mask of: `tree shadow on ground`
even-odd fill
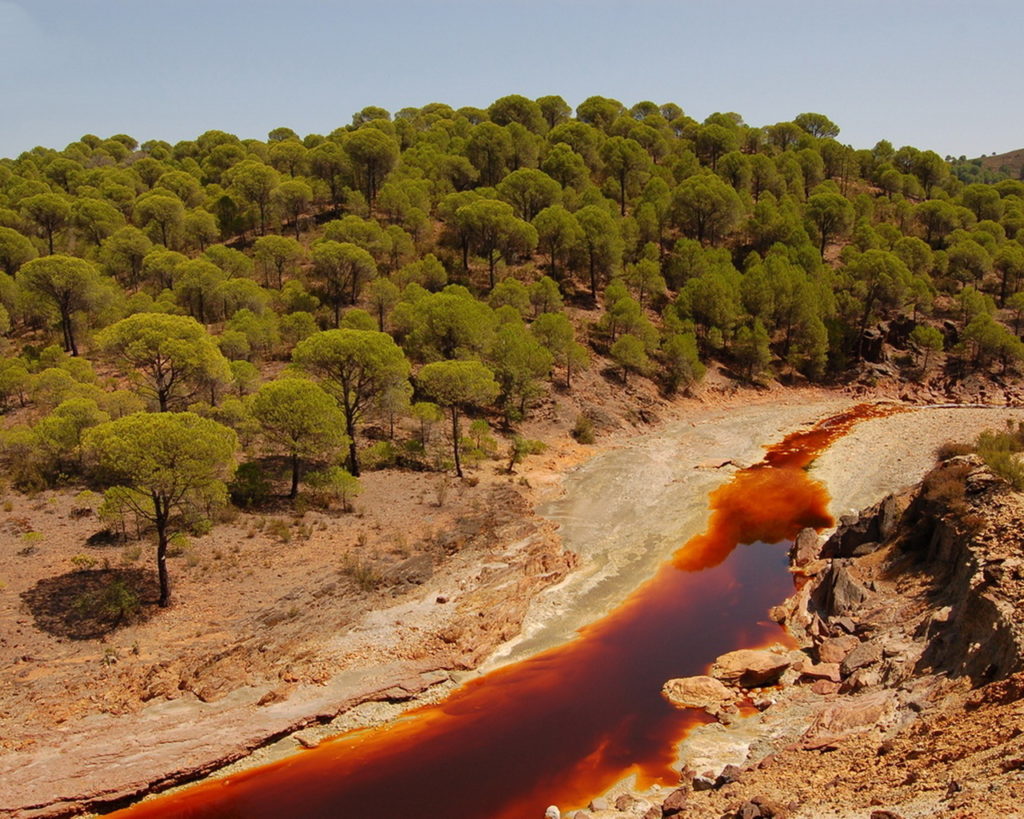
[[[36,585],[21,594],[21,598],[32,615],[38,628],[52,635],[75,640],[98,639],[130,623],[135,623],[148,619],[159,599],[159,582],[155,571],[138,568],[75,571],[40,580]]]

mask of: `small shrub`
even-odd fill
[[[91,569],[96,565],[97,561],[95,558],[84,554],[78,554],[71,557],[70,560],[76,571],[87,571]]]
[[[194,536],[200,537],[211,532],[213,528],[213,521],[206,517],[200,517],[190,523],[188,530]]]
[[[329,503],[332,499],[340,501],[344,512],[351,512],[351,500],[362,492],[361,482],[346,470],[336,466],[318,472],[314,472],[307,475],[306,482],[310,489]]]
[[[961,514],[966,511],[965,494],[965,479],[971,468],[968,464],[958,464],[950,466],[941,467],[932,471],[925,479],[923,485],[925,498],[945,508],[952,513]]]
[[[1024,467],[1018,454],[1024,449],[1024,431],[1019,424],[1015,432],[1011,422],[1007,421],[1007,431],[1002,432],[986,431],[979,435],[976,446],[978,453],[992,471],[1007,482],[1017,491],[1024,491]]]
[[[491,434],[491,427],[485,419],[477,419],[472,421],[469,428],[469,436],[472,442],[472,446],[481,453],[479,457],[492,456],[497,452],[498,448],[497,441]]]
[[[123,579],[115,578],[98,590],[81,595],[74,600],[73,607],[81,616],[92,617],[102,616],[111,619],[117,624],[132,619],[140,608],[140,601],[137,593]]]
[[[137,561],[141,557],[142,551],[142,547],[138,544],[126,547],[122,551],[121,556],[122,564],[126,565],[130,565]]]
[[[394,445],[391,441],[382,440],[375,443],[364,450],[362,454],[362,459],[364,466],[368,469],[381,469],[393,466],[396,462],[398,454]]]
[[[70,511],[70,517],[74,519],[78,519],[92,516],[102,501],[102,497],[96,493],[89,490],[83,490],[75,496],[73,505]]]
[[[249,508],[263,504],[269,499],[271,492],[271,486],[259,464],[252,462],[247,462],[239,465],[231,482],[228,487],[229,493],[232,503],[242,508]]]
[[[347,559],[342,569],[342,573],[351,578],[361,591],[373,591],[379,585],[381,578],[379,574],[371,564],[362,560],[357,560]]]
[[[579,444],[593,444],[595,441],[595,434],[593,422],[587,415],[579,413],[570,434]]]
[[[188,536],[181,532],[177,532],[170,537],[168,542],[167,555],[170,557],[179,557],[183,555],[189,547],[190,543]]]
[[[443,476],[435,483],[435,505],[440,508],[444,505],[451,483],[447,476]]]
[[[946,442],[938,446],[935,453],[937,459],[941,461],[945,461],[957,456],[963,456],[971,453],[975,450],[971,445],[963,442]]]
[[[17,553],[19,556],[26,557],[37,553],[39,544],[43,538],[42,532],[30,531],[22,534],[21,540],[24,545]]]
[[[280,542],[284,544],[291,542],[292,537],[292,533],[290,525],[286,520],[278,518],[273,518],[268,521],[265,527],[266,533]]]

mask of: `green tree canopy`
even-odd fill
[[[96,308],[110,291],[108,285],[96,267],[84,259],[62,255],[51,255],[30,260],[23,264],[18,272],[17,280],[25,290],[39,297],[55,308],[59,315],[65,351],[78,356],[73,317],[76,312]]]
[[[463,478],[460,456],[460,414],[465,408],[484,406],[494,401],[500,392],[500,388],[493,375],[492,371],[479,361],[471,360],[437,361],[423,366],[416,378],[422,390],[438,404],[448,409],[451,420],[451,432],[456,475]]]
[[[311,258],[313,265],[312,273],[318,285],[317,293],[325,303],[333,309],[335,327],[340,323],[341,309],[345,304],[353,304],[358,297],[363,284],[377,275],[377,267],[371,255],[365,250],[350,242],[342,242],[326,239],[316,243],[312,249]]]
[[[344,417],[333,397],[312,381],[290,377],[285,377],[263,384],[250,400],[250,408],[260,427],[265,444],[273,451],[289,457],[291,467],[291,485],[289,497],[295,498],[298,491],[301,461],[305,458],[328,456],[332,451],[346,446],[348,442],[343,430]]]
[[[12,228],[0,226],[0,268],[8,275],[13,276],[21,265],[37,256],[37,252],[29,239]]]
[[[155,313],[138,313],[113,324],[98,335],[97,340],[102,349],[114,355],[126,372],[137,392],[156,401],[162,412],[187,403],[203,385],[216,380],[228,382],[231,376],[227,361],[203,326],[190,317]]]
[[[360,475],[357,447],[357,427],[370,404],[389,391],[395,389],[409,378],[410,366],[402,351],[388,334],[371,330],[339,329],[314,334],[296,345],[292,357],[295,364],[304,370],[320,378],[326,389],[336,398],[344,413],[349,445],[348,469],[355,477]]]
[[[166,560],[169,537],[175,530],[179,531],[211,507],[226,500],[226,481],[233,471],[238,439],[233,431],[214,421],[187,413],[136,413],[95,426],[85,434],[83,445],[98,465],[97,479],[111,487],[107,492],[108,501],[126,506],[155,527],[157,536],[157,562],[160,585],[160,605],[166,607],[171,600]]]
[[[820,240],[819,250],[823,259],[826,247],[829,241],[843,234],[852,225],[854,217],[854,209],[848,199],[837,192],[824,192],[814,194],[807,200],[805,212],[808,220],[813,226]]]
[[[673,194],[672,211],[675,222],[684,232],[701,242],[708,241],[713,244],[736,225],[742,213],[742,204],[736,191],[715,174],[704,173],[689,177],[681,182]]]

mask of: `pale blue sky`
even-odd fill
[[[826,114],[842,128],[840,139],[860,149],[883,138],[947,154],[974,156],[1024,147],[1024,115],[1019,88],[1024,71],[1024,4],[1013,0],[793,0],[547,0],[394,0],[388,3],[297,0],[0,0],[0,156],[13,156],[36,145],[60,148],[86,133],[179,141],[213,128],[260,139],[274,126],[286,125],[301,133],[325,133],[350,121],[352,113],[371,103],[392,110],[434,102],[485,107],[498,96],[560,94],[574,106],[592,93],[613,97],[628,105],[643,99],[676,103],[698,120],[715,111],[737,111],[752,125],[770,124],[809,110]]]

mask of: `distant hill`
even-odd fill
[[[1024,179],[1024,149],[1018,149],[1006,153],[969,159],[963,156],[958,159],[951,157],[946,157],[951,164],[951,170],[964,184],[983,183],[992,184],[1008,178],[1013,179]]]
[[[1005,153],[981,158],[983,167],[996,171],[1001,171],[1011,178],[1019,179],[1024,171],[1024,149],[1018,149]]]

